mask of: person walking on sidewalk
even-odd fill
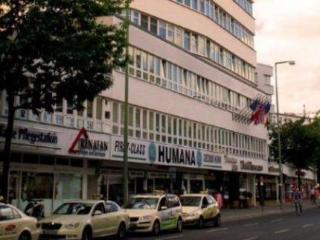
[[[295,210],[297,215],[301,215],[303,212],[302,208],[303,200],[303,195],[302,191],[299,188],[295,187],[294,186],[292,193],[292,198],[295,206]]]

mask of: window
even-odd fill
[[[147,15],[143,14],[141,14],[141,28],[147,31],[149,30],[149,17]]]
[[[170,24],[168,24],[167,27],[167,40],[171,42],[174,42],[174,36],[175,32],[174,30],[174,26]]]
[[[82,197],[82,178],[80,175],[68,174],[57,174],[55,178],[55,199],[81,199]]]
[[[166,29],[166,23],[161,21],[159,21],[159,34],[160,38],[165,39],[166,39],[167,30]]]
[[[185,31],[184,34],[184,47],[186,50],[190,50],[190,45],[191,47],[190,40],[190,32]]]
[[[103,203],[98,203],[94,209],[93,212],[94,214],[96,211],[100,211],[102,213],[106,213],[105,208]]]
[[[152,17],[151,18],[150,29],[151,33],[154,33],[152,34],[157,35],[158,33],[158,23],[157,19],[156,19]]]
[[[181,47],[183,47],[183,30],[181,28],[177,27],[175,27],[175,44]]]
[[[133,11],[133,16],[132,14],[133,19],[132,20],[135,24],[140,25],[140,13],[136,11]]]
[[[198,10],[198,0],[192,0],[192,8],[196,10]]]
[[[105,207],[106,211],[106,213],[108,213],[117,212],[119,209],[119,207],[115,204],[111,202],[107,202]]]
[[[3,221],[12,220],[18,218],[19,218],[18,212],[17,214],[11,207],[5,205],[1,205],[0,208],[0,222]]]

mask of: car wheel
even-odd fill
[[[152,232],[154,236],[158,236],[160,233],[160,223],[157,219],[154,223]]]
[[[180,217],[177,221],[177,225],[176,230],[177,232],[181,233],[183,229],[183,223],[181,218]]]
[[[87,227],[88,228],[85,228],[82,234],[82,236],[81,240],[92,240],[92,233],[91,229]]]
[[[31,236],[29,232],[24,232],[20,235],[19,240],[31,240]]]
[[[221,225],[221,215],[220,214],[218,215],[217,216],[214,221],[214,226],[216,227],[220,227]]]
[[[202,216],[200,216],[200,218],[198,220],[198,224],[197,224],[199,228],[203,228],[204,226],[204,220]]]
[[[118,229],[117,235],[117,239],[121,240],[125,239],[126,233],[126,227],[124,223],[121,223]]]

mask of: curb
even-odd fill
[[[235,212],[233,216],[228,217],[224,219],[223,215],[224,217],[223,210],[221,213],[223,222],[236,222],[238,221],[252,219],[275,215],[284,214],[294,213],[295,211],[293,206],[292,208],[288,208],[281,210],[280,209],[276,210],[269,210],[259,211],[254,213],[242,215],[242,216]],[[318,208],[318,206],[307,206],[303,208],[305,209],[303,210],[308,210],[316,208]]]

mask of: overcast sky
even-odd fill
[[[305,103],[307,112],[320,110],[320,0],[255,0],[255,15],[257,27],[255,41],[258,58],[258,62],[273,65],[275,61],[292,60],[296,60],[296,66],[280,65],[278,69],[279,94],[280,98],[280,112],[287,112],[302,113]],[[274,85],[274,78],[271,83]]]

